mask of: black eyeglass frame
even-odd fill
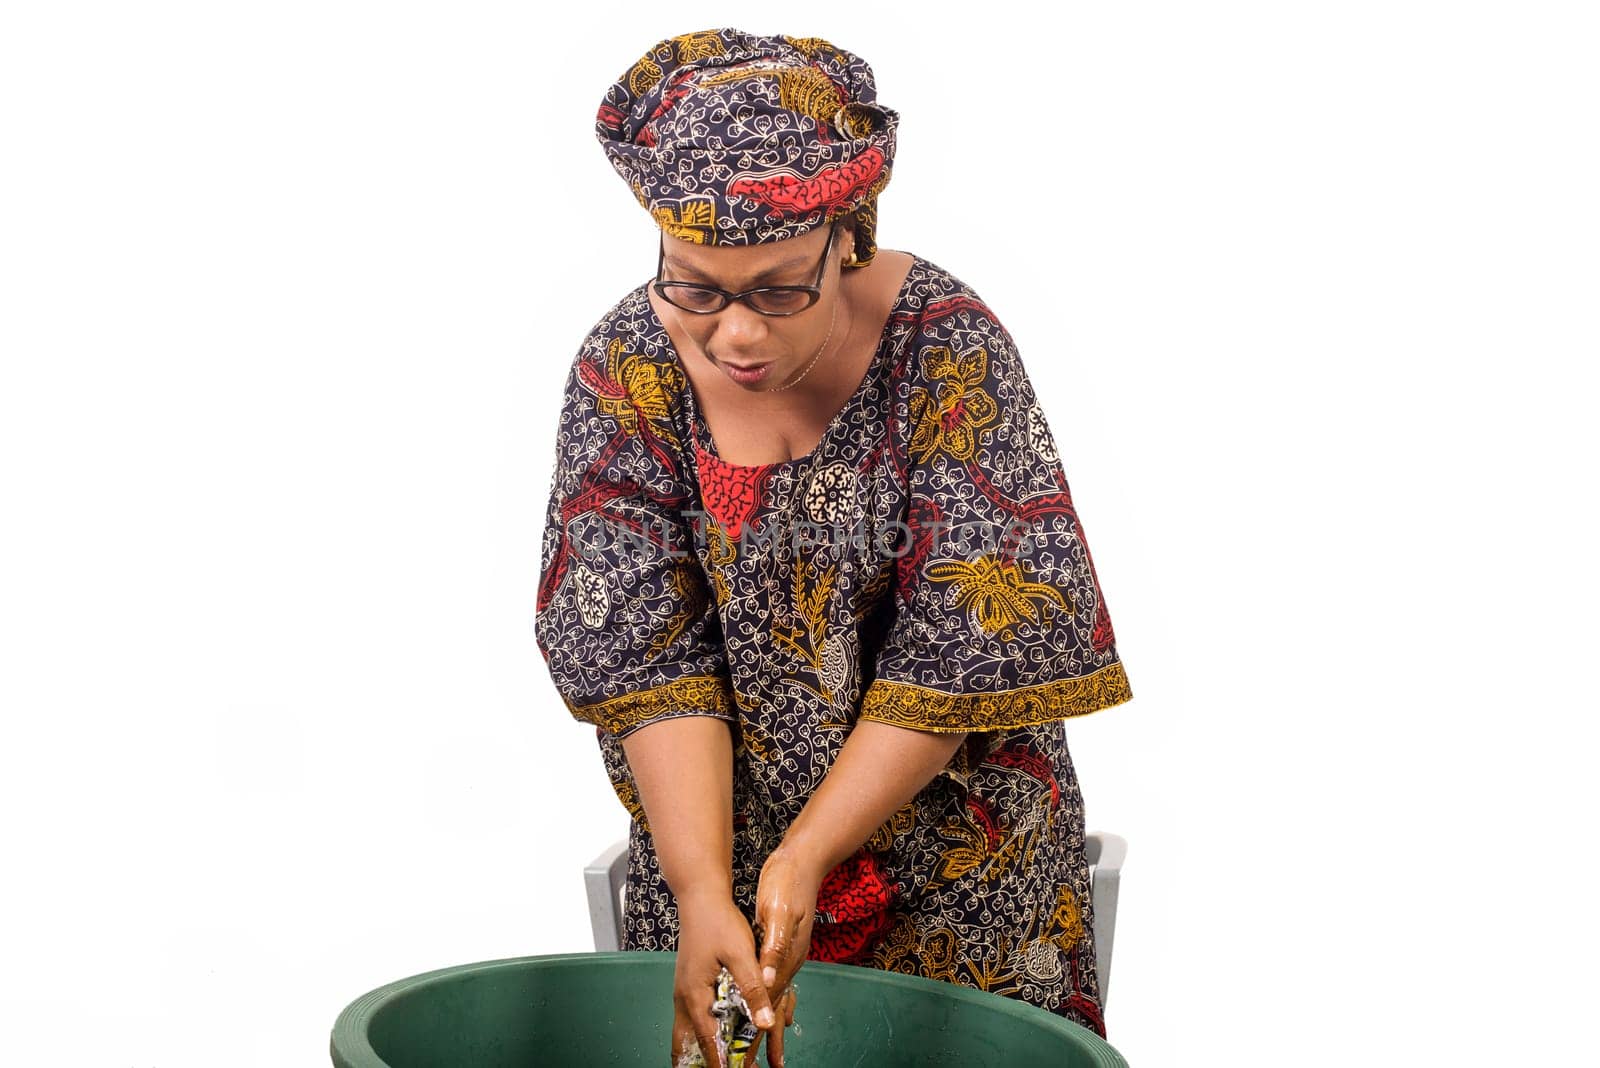
[[[723,310],[735,300],[741,301],[760,314],[772,317],[787,317],[809,310],[820,298],[827,265],[838,226],[837,219],[831,226],[829,239],[818,269],[816,283],[812,285],[765,286],[734,293],[703,283],[661,280],[665,248],[663,235],[661,242],[655,280],[651,286],[663,299],[684,311],[701,315],[715,314]],[[762,292],[804,292],[809,296],[808,304],[789,312],[775,312],[762,309],[746,298]],[[709,309],[687,308],[673,300],[668,289],[691,289],[718,294],[723,302],[716,307]]]

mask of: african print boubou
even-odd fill
[[[826,775],[854,724],[866,719],[922,730],[971,732],[948,766],[823,883],[809,957],[924,975],[1028,1001],[1105,1034],[1095,970],[1083,804],[1061,720],[1128,701],[1131,695],[1086,540],[1047,424],[1011,336],[972,289],[932,262],[915,257],[866,376],[808,457],[755,467],[722,461],[700,417],[686,374],[642,284],[613,306],[584,341],[565,384],[537,603],[536,636],[559,694],[575,718],[593,725],[612,788],[632,818],[623,948],[675,950],[677,905],[663,877],[619,737],[659,719],[704,714],[729,721],[734,737],[734,900],[752,919],[759,868]]]

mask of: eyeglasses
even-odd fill
[[[837,228],[837,222],[832,228],[817,274],[816,283],[809,286],[802,285],[761,287],[733,293],[700,283],[660,280],[664,261],[664,236],[661,246],[653,289],[665,300],[677,307],[696,314],[713,314],[737,299],[765,316],[789,316],[808,309],[821,297],[821,286]]]

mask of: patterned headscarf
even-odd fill
[[[877,104],[872,69],[863,59],[822,39],[753,35],[730,27],[684,34],[657,42],[607,91],[597,114],[596,133],[610,161],[663,231],[676,237],[707,245],[748,245],[790,239],[852,212],[858,213],[854,266],[866,266],[875,254],[876,196],[889,183],[899,113]]]

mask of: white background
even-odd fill
[[[1596,34],[1577,4],[1268,3],[1065,5],[653,5],[318,3],[8,4],[0,26],[0,455],[4,849],[3,1060],[17,1065],[322,1065],[335,1015],[369,988],[451,963],[591,949],[579,868],[626,827],[592,736],[558,701],[532,637],[533,604],[560,386],[578,342],[604,311],[654,267],[655,231],[593,139],[604,89],[658,38],[717,25],[824,38],[867,57],[902,124],[893,180],[881,201],[881,246],[923,254],[978,289],[1015,335],[1066,463],[1136,698],[1067,726],[1092,825],[1130,840],[1107,1017],[1110,1039],[1136,1065],[1573,1061],[1593,1005],[1593,691],[1595,568],[1589,541],[1597,287]]]

